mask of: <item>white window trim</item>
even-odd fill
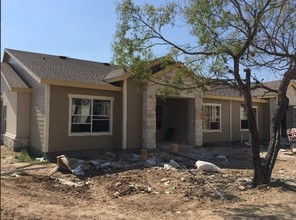
[[[219,106],[220,110],[219,121],[219,128],[221,129],[217,130],[205,129],[203,127],[203,132],[222,132],[222,123],[221,125],[222,117],[222,104],[214,103],[204,103],[203,106]]]
[[[112,135],[113,133],[113,105],[114,97],[100,96],[86,95],[70,94],[68,95],[69,101],[69,109],[68,128],[68,136],[93,136]],[[72,100],[73,98],[86,99],[105,100],[109,100],[111,104],[110,105],[110,131],[108,132],[71,132],[71,128],[72,122],[71,118],[72,116]]]
[[[242,121],[241,115],[241,111],[240,113],[241,109],[241,105],[240,104],[239,109],[240,120],[239,123],[240,131],[243,132],[249,131],[249,129],[242,129],[241,126],[241,119]],[[259,114],[258,110],[258,106],[255,106],[251,107],[256,109],[257,118],[256,116],[256,125],[258,129],[258,114]]]

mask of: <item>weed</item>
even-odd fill
[[[28,153],[27,150],[24,149],[14,157],[18,160],[20,161],[18,162],[32,162],[34,161],[34,157],[33,159]]]

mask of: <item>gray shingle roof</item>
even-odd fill
[[[275,95],[276,94],[271,92],[267,93],[265,92],[268,92],[264,89],[260,88],[258,89],[256,89],[252,94],[253,96],[261,98],[259,97],[262,97],[271,95]],[[278,80],[276,81],[264,82],[263,84],[271,89],[278,90],[281,82],[282,81]]]
[[[5,63],[1,63],[1,73],[2,71],[3,76],[8,84],[8,85],[12,91],[16,89],[18,90],[29,91],[30,91],[30,89],[26,84],[12,68],[9,64]]]
[[[242,94],[238,91],[234,89],[232,89],[226,86],[221,85],[213,88],[211,88],[211,90],[205,92],[205,95],[224,96],[233,97],[242,97]],[[252,96],[255,98],[263,98],[267,96],[274,95],[276,94],[271,92],[266,93],[266,90],[262,88],[258,88],[252,92]],[[268,87],[277,91],[281,82],[280,80],[275,80],[277,81],[264,82],[263,84]]]
[[[62,56],[57,56],[30,52],[14,50],[10,49],[5,49],[14,56],[41,79],[62,81],[87,84],[109,86],[113,87],[114,86],[102,80],[109,75],[108,74],[113,72],[119,69],[117,66],[105,63],[94,62],[90,61],[75,59]]]
[[[217,86],[213,88],[211,88],[211,90],[205,92],[205,95],[224,96],[233,97],[240,97],[242,96],[240,92],[234,89],[229,88],[228,86],[220,85],[221,86]]]

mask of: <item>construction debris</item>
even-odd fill
[[[195,164],[197,168],[198,171],[215,172],[221,172],[221,169],[219,167],[212,163],[198,160]]]

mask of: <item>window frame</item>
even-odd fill
[[[88,95],[84,95],[70,94],[68,95],[69,101],[69,108],[68,127],[68,136],[95,136],[108,135],[112,135],[113,133],[113,105],[114,97],[100,96]],[[93,131],[87,132],[73,132],[71,131],[72,125],[72,100],[76,98],[77,99],[90,99],[91,101],[91,111],[90,115],[91,117],[90,122],[91,126],[92,126],[93,110],[93,101],[95,100],[110,101],[110,114],[109,127],[109,131],[97,132],[91,132]]]
[[[242,118],[241,112],[242,108],[244,111],[244,109],[241,104],[239,107],[239,112],[240,118],[239,123],[240,121],[240,131],[244,132],[245,131],[249,131],[249,128],[245,129],[243,128],[242,130],[242,122],[241,124]],[[254,106],[251,108],[256,109],[256,125],[258,129],[258,106]]]
[[[204,125],[205,121],[203,118],[203,124],[202,126],[203,132],[222,132],[222,104],[214,103],[204,103],[203,105],[203,109],[205,107],[219,107],[219,129],[207,129],[203,128],[205,127]],[[203,110],[204,112],[204,109]]]

